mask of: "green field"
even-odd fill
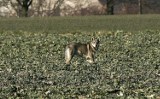
[[[17,98],[32,99],[41,99],[45,98],[54,99],[120,99],[153,99],[160,98],[160,29],[160,15],[130,15],[128,16],[96,16],[74,17],[32,18],[18,18],[20,19],[13,18],[9,19],[1,18],[0,21],[0,72],[0,99],[13,99]],[[99,37],[101,42],[100,47],[95,56],[96,64],[90,64],[86,62],[84,58],[74,57],[70,66],[66,66],[64,62],[64,46],[69,42],[89,42],[92,36]]]
[[[86,32],[105,31],[111,31],[120,30],[133,32],[137,31],[152,30],[160,30],[159,25],[160,27],[160,15],[119,15],[115,16],[92,16],[74,17],[58,17],[40,18],[13,18],[9,19],[3,18],[0,19],[0,30],[4,30],[19,31],[19,30],[26,31],[35,32],[39,31],[41,32],[43,31],[45,32],[58,33],[56,32],[60,33],[65,32],[63,33],[70,32],[82,32],[82,31]]]

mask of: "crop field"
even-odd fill
[[[160,99],[160,32],[159,28],[160,24],[160,17],[157,15],[145,15],[143,16],[123,16],[121,21],[119,16],[109,16],[105,18],[104,16],[73,17],[61,18],[57,17],[46,19],[48,18],[42,18],[33,19],[35,18],[25,19],[22,18],[18,19],[0,19],[0,70],[0,99],[17,99],[21,98],[28,99],[42,99],[46,98],[51,99]],[[91,41],[91,37],[100,37],[100,45],[99,49],[95,54],[95,64],[88,64],[85,59],[77,56],[73,58],[70,66],[66,66],[64,60],[64,46],[70,42],[81,42],[83,43]],[[55,22],[53,24],[49,22]],[[47,23],[44,24],[45,20]]]
[[[134,32],[148,30],[160,30],[159,25],[160,27],[160,15],[117,15],[115,16],[93,16],[73,17],[52,17],[32,18],[12,18],[8,19],[4,18],[0,18],[0,30],[9,31],[7,30],[16,31],[20,31],[18,30],[33,32],[44,32],[57,33],[76,32],[87,32],[106,31],[113,31],[120,30]]]

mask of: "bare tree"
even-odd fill
[[[38,15],[43,16],[60,16],[61,8],[61,7],[64,2],[64,0],[53,0],[55,1],[51,0],[38,0],[35,10],[36,12],[37,10]]]
[[[9,2],[5,0],[0,0],[0,6],[3,6],[7,4]]]
[[[114,0],[99,0],[99,1],[102,5],[106,7],[106,14],[111,15],[115,14],[114,13],[114,3],[115,5]]]
[[[21,8],[18,10],[20,10],[19,13],[20,11],[19,16],[22,17],[28,17],[28,12],[29,8],[32,3],[33,0],[16,0],[18,4]]]
[[[107,0],[107,6],[108,10],[107,8],[107,14],[112,15],[114,14],[114,0]]]
[[[16,16],[16,12],[15,9],[12,9],[11,0],[0,0],[0,16],[4,16],[2,17],[7,16]]]
[[[142,11],[142,0],[138,0],[139,10],[139,14],[140,14],[144,13]]]
[[[60,16],[60,8],[62,5],[64,1],[65,0],[57,0],[54,5],[53,12],[54,10],[53,14],[57,16]]]

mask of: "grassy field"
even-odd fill
[[[159,28],[160,24],[160,19],[159,15],[148,15],[138,16],[132,15],[134,16],[104,16],[72,17],[35,18],[23,19],[1,19],[0,22],[0,73],[0,98],[5,99],[25,98],[32,99],[36,98],[63,99],[114,99],[136,99],[156,99],[160,98],[160,32]],[[92,36],[99,37],[101,44],[99,49],[95,56],[96,60],[96,64],[90,64],[86,62],[84,58],[74,57],[69,67],[64,64],[64,46],[69,42],[89,42]]]
[[[33,32],[43,32],[41,31],[55,33],[60,33],[65,32],[63,33],[70,32],[86,32],[105,31],[111,31],[120,30],[133,32],[137,31],[152,30],[160,30],[159,25],[160,27],[160,15],[118,15],[116,16],[93,16],[75,17],[59,17],[41,18],[17,18],[6,19],[1,18],[0,21],[0,30],[4,30],[19,31],[19,30]]]

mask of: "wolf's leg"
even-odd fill
[[[70,49],[66,47],[65,54],[65,62],[68,66],[70,63],[71,57],[71,53]]]
[[[88,54],[86,57],[87,62],[92,63],[94,63],[94,56],[92,54]]]
[[[71,48],[67,46],[65,52],[65,62],[68,66],[69,65],[71,60],[73,56],[73,50],[74,52],[73,48]]]
[[[87,58],[86,60],[90,63],[94,63],[94,62],[93,58]]]
[[[87,51],[86,60],[90,63],[94,63],[94,60],[93,53],[90,49],[89,43],[87,46]]]

